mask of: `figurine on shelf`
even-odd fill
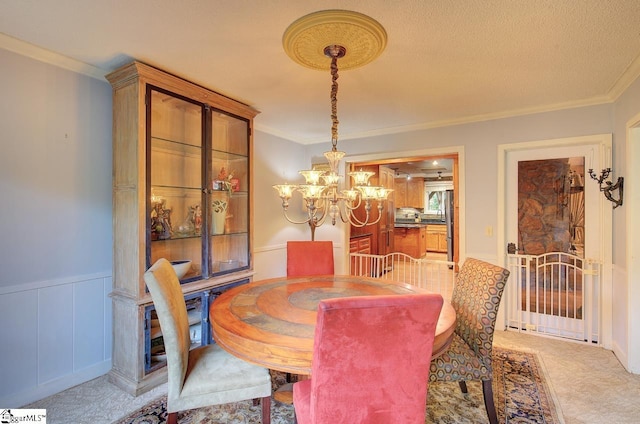
[[[225,167],[222,167],[217,177],[219,179],[217,180],[223,181],[227,179],[227,173],[225,169]]]
[[[240,190],[240,181],[238,178],[232,177],[234,178],[230,178],[231,190],[232,192],[236,192]]]
[[[191,206],[187,215],[182,224],[179,225],[176,231],[180,236],[185,237],[194,235],[195,229],[195,221],[194,216],[195,210],[193,206]]]
[[[197,204],[192,207],[191,207],[193,215],[193,221],[195,233],[197,235],[201,235],[202,227],[202,210],[200,205],[198,204]]]
[[[228,173],[223,166],[218,175],[216,180],[214,182],[214,190],[226,190],[230,194],[234,191],[234,180],[238,181],[233,176],[233,171]]]
[[[162,232],[162,225],[161,220],[162,212],[163,208],[161,200],[153,199],[152,197],[152,208],[150,216],[151,226],[150,224],[151,232],[151,240],[158,240],[159,236]]]
[[[159,240],[170,239],[173,231],[171,225],[171,217],[172,209],[167,209],[165,206],[165,199],[154,203],[151,213],[151,240]]]
[[[162,225],[163,231],[159,238],[162,239],[170,239],[172,235],[173,229],[172,231],[171,218],[172,209],[165,209],[163,210],[162,221]]]

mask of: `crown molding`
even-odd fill
[[[638,56],[627,68],[616,82],[612,85],[607,94],[580,101],[559,103],[551,105],[469,116],[451,120],[436,121],[410,125],[393,127],[345,135],[341,135],[340,140],[356,139],[394,134],[494,120],[589,106],[613,103],[628,89],[630,85],[640,77],[640,56]],[[105,76],[109,71],[88,64],[9,36],[0,32],[0,48],[46,63],[97,79],[106,82]],[[318,144],[327,142],[327,137],[302,140],[295,135],[255,123],[255,129],[302,145]]]
[[[105,81],[107,80],[103,77],[109,72],[102,69],[71,58],[18,39],[9,36],[0,32],[0,48],[43,62],[100,80]]]
[[[612,102],[616,101],[629,87],[640,75],[640,55],[633,61],[632,61],[622,74],[618,80],[611,87],[608,92],[608,96]]]
[[[562,110],[606,104],[616,101],[611,95],[606,95],[578,101],[559,103],[551,105],[519,109],[486,114],[473,115],[456,119],[428,122],[403,126],[398,126],[368,131],[349,134],[341,134],[340,140],[358,139],[417,131],[489,121],[550,112]],[[301,140],[290,134],[280,133],[265,130],[263,131],[300,144],[305,145],[319,144],[327,142],[327,137]]]

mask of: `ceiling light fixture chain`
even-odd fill
[[[346,50],[344,47],[336,45],[326,46],[324,50],[325,55],[331,58],[331,66],[332,84],[330,97],[331,101],[331,111],[332,127],[331,131],[332,137],[332,151],[337,151],[338,129],[339,121],[337,117],[337,109],[338,77],[339,79],[338,70],[337,59],[345,56]]]

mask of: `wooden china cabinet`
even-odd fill
[[[113,88],[113,227],[114,249],[113,282],[113,341],[111,381],[133,395],[138,395],[166,381],[166,361],[162,336],[153,304],[143,279],[144,271],[161,257],[181,265],[180,282],[188,309],[192,347],[212,343],[208,319],[208,305],[224,290],[250,281],[253,274],[252,253],[252,126],[257,110],[202,87],[139,62],[133,62],[106,76]]]

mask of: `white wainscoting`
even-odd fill
[[[254,269],[255,273],[253,279],[254,281],[283,276],[285,276],[287,268],[286,265],[287,258],[286,253],[286,243],[282,244],[277,244],[255,248],[253,253],[254,263]]]
[[[105,374],[111,369],[112,333],[112,307],[109,295],[112,289],[112,279],[110,271],[94,274],[0,288],[0,309],[1,313],[0,338],[3,347],[0,351],[0,407],[5,408],[17,408]]]

